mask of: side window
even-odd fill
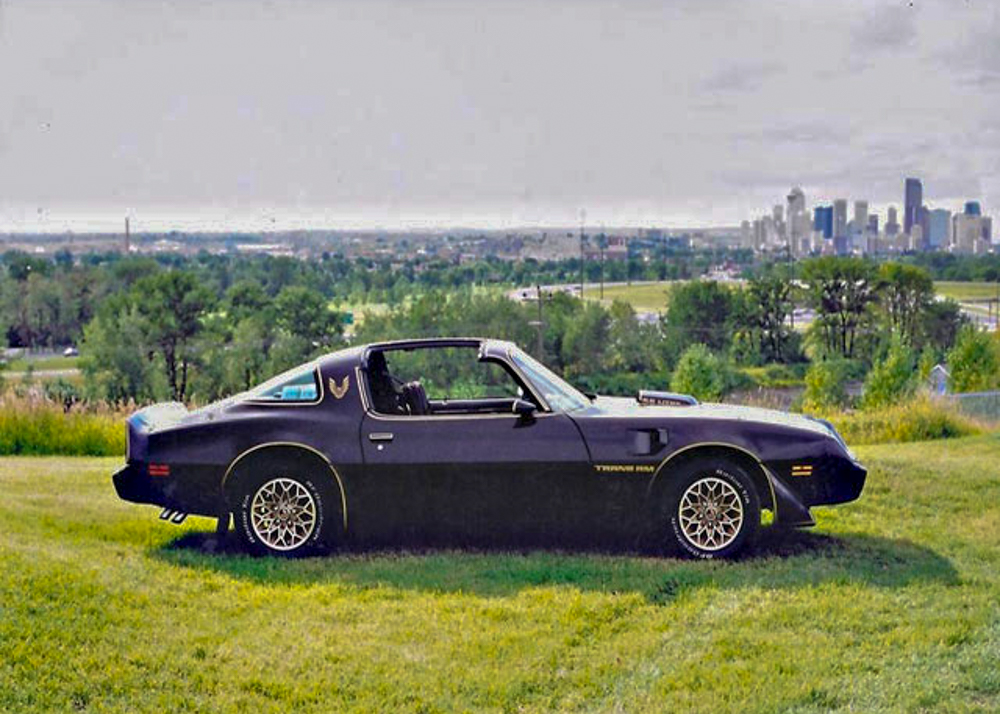
[[[306,403],[318,401],[319,396],[319,390],[316,366],[310,365],[281,374],[256,388],[251,394],[252,400],[282,403]]]
[[[401,383],[420,381],[429,400],[465,400],[499,398],[513,398],[518,396],[518,385],[507,371],[498,363],[478,361],[478,349],[459,347],[389,351],[385,353],[388,370]]]
[[[369,355],[367,369],[368,385],[374,411],[382,414],[431,416],[442,414],[511,414],[515,399],[525,397],[519,382],[502,364],[480,360],[477,347],[428,347],[422,348],[380,350]]]

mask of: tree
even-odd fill
[[[153,401],[164,398],[168,391],[161,364],[150,358],[152,350],[147,343],[147,323],[134,304],[117,310],[107,309],[84,328],[82,355],[80,362],[85,384],[85,391],[88,397],[113,402],[126,402],[133,399],[140,402]]]
[[[167,375],[171,398],[177,401],[184,401],[187,395],[189,368],[195,357],[191,348],[194,341],[201,329],[201,321],[212,304],[213,298],[210,292],[201,285],[193,273],[184,271],[172,270],[141,279],[136,283],[131,295],[140,315],[144,318],[148,343],[162,356]]]
[[[729,382],[728,365],[721,359],[710,351],[706,345],[698,343],[688,347],[680,357],[671,379],[671,389],[677,392],[689,394],[700,400],[719,401],[727,390]]]
[[[236,324],[247,318],[259,316],[273,304],[271,298],[258,282],[247,279],[242,279],[231,285],[226,291],[224,301],[229,319]]]
[[[861,258],[825,256],[805,261],[801,275],[807,286],[807,293],[810,303],[817,312],[816,327],[822,337],[826,353],[846,358],[854,358],[857,349],[859,334],[870,325],[870,307],[877,300],[875,273],[871,263]]]
[[[978,330],[974,325],[966,325],[960,330],[954,346],[947,354],[947,363],[950,376],[949,380],[952,391],[960,393],[990,390],[1000,387],[1000,344],[988,333]]]
[[[660,339],[658,325],[640,323],[633,307],[628,303],[617,299],[612,302],[609,312],[610,321],[608,331],[609,346],[608,351],[608,367],[615,370],[633,373],[646,373],[658,370],[660,361],[657,346]]]
[[[889,328],[909,344],[914,344],[921,324],[921,318],[933,301],[934,292],[933,281],[929,273],[921,268],[893,262],[888,262],[881,265],[878,272],[879,288],[879,297]]]
[[[957,302],[951,299],[932,301],[924,310],[920,320],[917,338],[915,345],[925,349],[929,348],[943,352],[948,350],[954,345],[959,331],[968,321]]]
[[[862,407],[866,409],[880,408],[894,404],[912,395],[916,386],[915,355],[912,349],[901,335],[894,334],[889,348],[885,356],[880,360],[876,361],[865,380],[862,401]]]
[[[587,302],[578,317],[569,323],[562,346],[562,360],[566,367],[566,376],[578,376],[598,373],[603,369],[608,342],[609,320],[607,312],[599,303]]]
[[[786,324],[793,307],[792,294],[793,286],[790,280],[782,276],[772,274],[752,279],[748,283],[742,302],[742,313],[743,321],[763,362],[785,362],[791,358],[792,329]]]
[[[696,280],[675,286],[670,293],[664,330],[668,353],[676,358],[690,343],[701,343],[712,351],[723,352],[729,349],[732,339],[732,321],[735,303],[732,289],[716,281]]]

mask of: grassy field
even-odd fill
[[[79,357],[66,357],[59,355],[33,359],[28,359],[21,357],[11,360],[7,365],[6,369],[13,372],[23,372],[27,370],[30,365],[34,370],[39,371],[64,370],[79,368]]]
[[[628,302],[637,310],[660,311],[665,310],[669,291],[674,281],[667,282],[606,286],[604,290],[604,303],[610,305],[613,300],[618,299]],[[584,295],[586,299],[600,300],[600,289],[598,284],[585,284]]]
[[[604,288],[604,303],[609,305],[613,299],[620,299],[630,303],[638,310],[661,311],[665,309],[669,290],[673,282],[667,282],[650,284],[618,285]],[[997,296],[997,284],[982,282],[956,282],[938,281],[934,283],[937,294],[960,300],[992,298]],[[599,285],[587,283],[584,294],[587,299],[599,300]]]
[[[940,295],[960,301],[974,299],[983,299],[996,298],[998,294],[998,284],[987,282],[960,282],[936,281],[934,284],[936,292]]]
[[[0,707],[1,711],[682,711],[686,712],[995,711],[1000,707],[1000,478],[1000,438],[994,436],[857,449],[872,469],[868,489],[859,503],[818,511],[818,528],[780,538],[768,531],[753,556],[732,564],[699,563],[628,555],[539,553],[360,553],[292,562],[212,552],[211,521],[195,518],[177,528],[156,521],[155,510],[117,502],[107,478],[117,459],[18,457],[0,461]]]

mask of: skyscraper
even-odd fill
[[[979,201],[967,201],[964,206],[964,212],[966,215],[981,216],[981,207]]]
[[[789,244],[793,255],[798,255],[808,250],[803,244],[808,238],[808,217],[806,213],[804,192],[800,188],[794,187],[787,196],[787,225]]]
[[[833,238],[845,238],[847,234],[847,199],[835,199],[833,207]]]
[[[937,250],[943,249],[950,245],[951,241],[951,212],[945,209],[935,209],[928,212],[928,223],[927,244],[930,249]]]
[[[862,230],[867,226],[868,220],[868,202],[863,200],[859,200],[854,202],[854,221],[856,229]]]
[[[888,206],[887,219],[885,226],[885,230],[886,236],[896,236],[899,232],[899,225],[897,215],[897,209],[893,206]]]
[[[831,239],[833,236],[833,206],[816,206],[814,209],[814,214],[813,229],[818,232],[822,233],[823,239]]]
[[[905,183],[904,226],[904,232],[910,235],[913,225],[919,222],[919,218],[918,214],[923,201],[922,184],[920,180],[915,178],[906,178]]]

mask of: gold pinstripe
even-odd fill
[[[326,464],[337,481],[341,497],[344,528],[346,532],[348,521],[348,515],[346,499],[346,494],[341,477],[336,469],[330,461],[324,454],[313,447],[299,442],[281,441],[283,442],[268,442],[257,445],[246,450],[237,456],[231,463],[227,469],[222,480],[221,486],[224,493],[226,483],[231,473],[238,462],[246,456],[263,448],[285,446],[304,449],[320,457]]]

